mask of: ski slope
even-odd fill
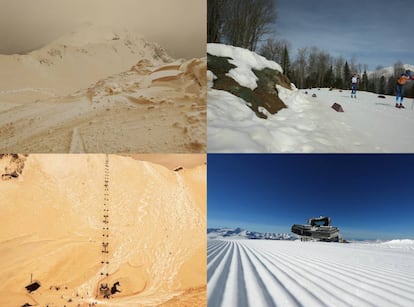
[[[414,306],[414,242],[400,242],[388,244],[345,244],[314,242],[251,240],[208,240],[208,307],[229,306],[396,306]]]

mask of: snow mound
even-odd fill
[[[392,248],[400,248],[405,249],[414,250],[414,240],[406,239],[396,239],[390,241],[384,242],[380,245],[387,247]]]
[[[155,65],[151,62],[141,60],[127,72],[112,76],[98,81],[86,91],[86,95],[91,102],[101,102],[112,96],[110,100],[114,102],[126,100],[137,103],[164,102],[171,96],[171,92],[175,92],[180,98],[192,98],[195,103],[205,99],[207,78],[206,73],[206,59],[192,59],[187,61],[181,61],[160,65]]]
[[[406,239],[403,239],[399,240],[393,240],[385,242],[382,244],[395,245],[414,245],[414,240]]]
[[[283,73],[281,66],[275,62],[267,60],[267,59],[251,51],[241,48],[227,45],[210,43],[211,44],[207,44],[207,53],[221,57],[227,57],[231,58],[230,63],[236,66],[236,68],[230,70],[227,75],[237,81],[241,85],[249,88],[253,91],[257,86],[257,76],[253,73],[252,69],[261,70],[265,68],[269,68]]]

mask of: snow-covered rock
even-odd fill
[[[208,84],[209,88],[225,91],[243,99],[248,107],[260,118],[267,118],[270,114],[274,114],[287,106],[279,99],[276,85],[281,85],[287,88],[291,89],[291,81],[284,75],[280,65],[261,56],[251,51],[242,48],[221,44],[208,44],[207,48],[208,60]]]

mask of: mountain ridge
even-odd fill
[[[297,236],[286,233],[259,232],[253,231],[249,231],[238,227],[234,228],[228,228],[222,227],[224,228],[207,228],[207,238],[210,239],[251,239],[274,240],[296,240]]]

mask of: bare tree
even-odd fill
[[[223,26],[223,33],[225,36],[225,41],[232,45],[256,51],[258,43],[265,35],[273,33],[272,25],[276,19],[275,0],[225,0],[225,16]]]
[[[221,34],[223,22],[224,0],[208,0],[207,7],[207,43],[216,43],[220,42],[221,38]]]
[[[352,56],[350,62],[350,67],[349,67],[352,74],[357,73],[359,73],[357,60],[355,56]]]
[[[324,77],[331,66],[332,64],[331,58],[330,54],[324,51],[319,51],[317,59],[317,65],[318,69],[317,78],[317,83],[319,87],[323,86]]]
[[[334,68],[335,78],[338,79],[343,80],[344,76],[343,75],[343,69],[345,62],[345,61],[344,57],[340,56],[334,60]]]
[[[270,60],[274,61],[278,63],[282,63],[283,60],[284,50],[286,47],[289,51],[291,49],[290,44],[287,40],[281,39],[268,39],[265,44],[264,44],[260,47],[259,54],[260,54]]]
[[[299,88],[304,88],[305,86],[305,81],[307,65],[307,60],[309,52],[307,48],[299,48],[297,52],[297,56],[294,65],[296,68],[296,73],[298,81],[298,84],[297,84]]]

